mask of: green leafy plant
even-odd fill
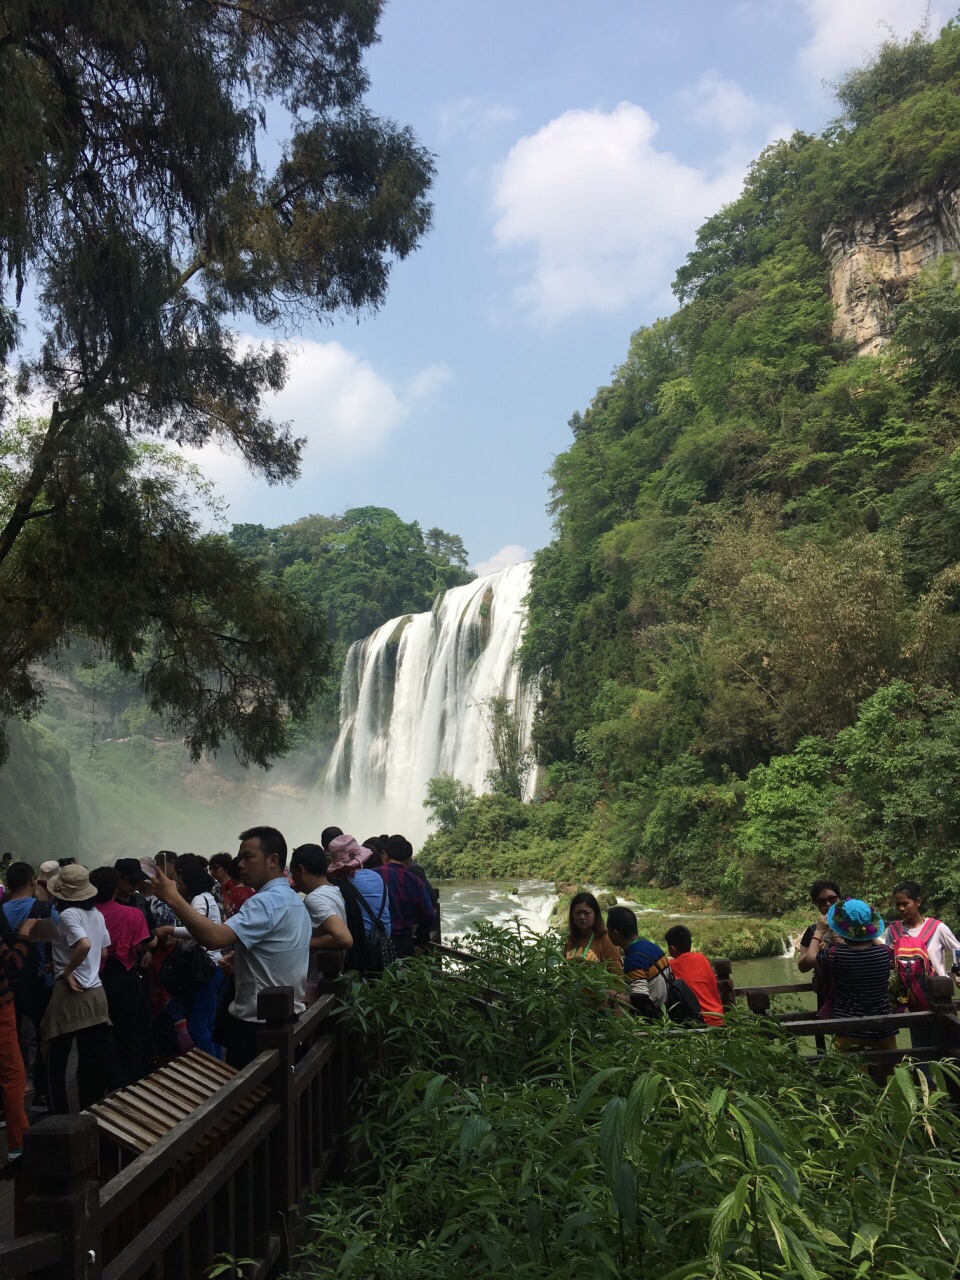
[[[253,1274],[260,1264],[256,1259],[244,1257],[237,1257],[228,1253],[218,1253],[214,1264],[205,1273],[209,1280],[217,1280],[217,1277],[224,1277],[228,1280],[244,1280],[247,1267]]]
[[[366,1156],[347,1183],[327,1189],[309,1214],[313,1236],[299,1264],[305,1276],[358,1278],[385,1274],[451,1280],[469,1272],[537,1280],[588,1275],[620,1280],[643,1272],[668,1279],[747,1277],[836,1280],[880,1274],[893,1280],[950,1280],[960,1259],[960,1176],[950,1153],[960,1130],[949,1103],[952,1070],[935,1065],[928,1076],[902,1065],[882,1092],[840,1054],[813,1069],[799,1057],[795,1042],[737,1014],[719,1031],[684,1033],[618,1016],[604,1000],[611,979],[600,967],[560,961],[555,941],[487,927],[470,943],[482,960],[441,979],[425,961],[405,965],[378,984],[354,990],[350,1015],[367,1039],[372,1070],[367,1110],[357,1135]]]

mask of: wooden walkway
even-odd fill
[[[0,1244],[14,1239],[14,1179],[17,1162],[7,1162],[6,1128],[0,1130]],[[79,1110],[79,1104],[76,1085],[76,1051],[75,1046],[68,1061],[67,1076],[68,1097],[73,1110]],[[28,1116],[32,1128],[41,1123],[50,1115],[45,1107],[32,1107],[32,1086],[28,1091],[27,1100]]]
[[[47,1117],[28,1131],[22,1156],[15,1164],[15,1237],[0,1242],[0,1280],[192,1280],[206,1275],[220,1254],[253,1259],[247,1280],[272,1280],[286,1273],[303,1231],[302,1209],[327,1179],[340,1175],[346,1163],[347,1135],[361,1104],[360,1044],[341,1016],[341,985],[328,983],[314,1005],[298,1018],[293,1013],[293,990],[285,987],[261,992],[257,1009],[263,1024],[254,1061],[220,1085],[200,1090],[204,1097],[180,1118],[170,1096],[191,1103],[192,1089],[176,1073],[192,1070],[210,1078],[225,1067],[201,1054],[202,1062],[161,1069],[159,1086],[149,1078],[111,1096],[92,1113]]]

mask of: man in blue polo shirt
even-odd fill
[[[225,924],[209,919],[179,896],[175,883],[161,876],[154,881],[154,893],[170,905],[181,922],[201,945],[212,950],[234,945],[236,993],[230,1005],[229,1031],[226,1037],[227,1063],[240,1069],[257,1055],[257,1033],[262,1024],[257,1021],[257,999],[261,989],[285,985],[294,989],[294,1009],[297,1014],[303,1012],[311,933],[310,915],[284,875],[288,850],[283,835],[273,827],[257,826],[241,833],[238,857],[241,881],[256,891]]]

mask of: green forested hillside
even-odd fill
[[[449,871],[456,856],[475,857],[494,824],[506,833],[508,873],[556,860],[565,873],[676,885],[768,910],[795,903],[814,874],[837,874],[849,888],[886,896],[894,876],[915,875],[941,898],[960,897],[960,298],[955,262],[943,258],[918,277],[894,312],[892,340],[879,355],[857,358],[832,337],[834,313],[822,243],[825,230],[960,186],[960,29],[951,25],[936,40],[891,44],[839,88],[840,120],[820,137],[799,134],[766,150],[751,168],[742,196],[707,222],[676,282],[680,310],[633,335],[625,359],[585,412],[571,418],[573,442],[552,467],[556,538],[536,557],[523,662],[542,687],[535,741],[543,767],[540,802],[522,808],[501,797],[473,802],[460,822],[435,836],[429,854]]]

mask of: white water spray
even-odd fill
[[[519,719],[524,746],[529,745],[536,691],[521,680],[515,657],[527,619],[523,601],[529,587],[531,565],[525,562],[445,592],[430,612],[393,619],[349,649],[342,679],[340,732],[325,776],[328,789],[341,795],[348,819],[354,826],[403,831],[415,839],[426,833],[426,815],[422,805],[429,779],[446,772],[479,791],[487,790],[486,777],[495,764],[489,728],[488,699],[505,696]]]

